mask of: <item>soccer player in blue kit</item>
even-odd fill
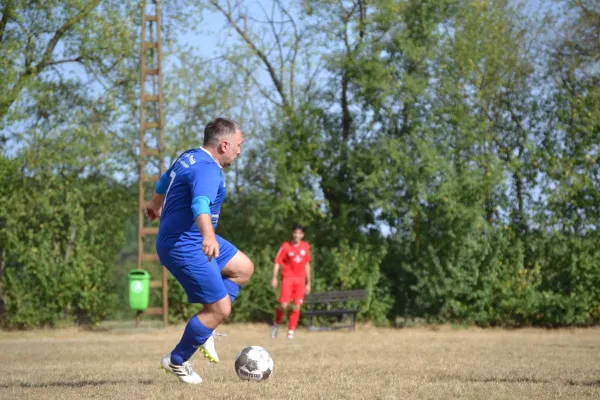
[[[156,245],[160,261],[180,283],[186,292],[189,302],[203,304],[203,309],[189,320],[180,341],[171,352],[161,360],[161,367],[184,383],[199,384],[202,380],[188,362],[198,348],[212,362],[217,363],[219,359],[214,346],[213,332],[230,314],[232,302],[237,296],[242,285],[248,282],[254,271],[254,265],[248,257],[229,242],[215,234],[221,206],[225,198],[226,192],[222,169],[230,166],[240,153],[243,137],[240,127],[233,120],[218,118],[208,123],[204,131],[203,147],[185,151],[160,178],[157,184],[153,198],[146,206],[146,215],[151,221],[160,218],[160,225]]]

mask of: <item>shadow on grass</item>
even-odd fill
[[[576,344],[567,344],[553,343],[549,343],[547,344],[538,344],[538,346],[546,347],[567,348],[587,349],[591,349],[596,350],[600,347],[596,345]]]
[[[553,382],[549,380],[547,380],[528,377],[516,377],[514,378],[486,378],[480,379],[470,378],[465,380],[473,383],[523,383],[544,384],[548,384]]]
[[[555,381],[540,379],[525,377],[520,377],[516,378],[501,378],[493,379],[495,378],[481,379],[469,379],[468,382],[493,383],[524,383],[543,384],[560,383]],[[589,387],[600,387],[600,380],[580,382],[570,380],[563,383],[566,385],[572,386]]]
[[[13,386],[18,386],[22,388],[48,388],[52,387],[73,388],[80,388],[94,386],[99,386],[114,385],[118,384],[129,383],[127,381],[105,380],[99,380],[95,381],[89,380],[84,380],[80,381],[66,381],[44,382],[39,383],[23,382]],[[152,380],[139,380],[138,383],[144,385],[150,385],[155,382]],[[8,389],[11,385],[4,384],[0,384],[0,389]]]
[[[594,381],[581,382],[573,381],[568,381],[567,383],[572,386],[594,387],[600,387],[600,380],[596,380]]]
[[[55,387],[78,388],[87,387],[91,386],[95,386],[116,385],[114,384],[124,383],[124,381],[106,380],[100,380],[96,381],[88,380],[83,380],[81,381],[62,381],[33,383],[29,382],[22,382],[19,386],[23,388],[42,388]]]
[[[501,378],[469,378],[453,376],[449,376],[445,379],[473,383],[511,383],[518,384],[522,383],[539,384],[546,384],[561,383],[557,381],[527,377]],[[600,387],[600,380],[581,382],[571,380],[564,382],[564,385],[586,387]]]

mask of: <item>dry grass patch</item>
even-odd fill
[[[541,330],[495,330],[411,329],[403,330],[360,328],[356,333],[342,332],[306,333],[300,330],[293,342],[284,338],[270,340],[268,327],[263,325],[230,325],[221,330],[229,335],[216,343],[222,362],[212,366],[198,356],[191,360],[205,382],[201,386],[184,386],[158,369],[160,358],[172,348],[179,338],[184,326],[165,329],[116,329],[104,332],[83,332],[73,329],[17,333],[0,333],[0,399],[57,399],[64,400],[89,398],[134,400],[147,399],[435,399],[556,399],[600,398],[600,329],[547,331]],[[233,362],[237,352],[247,345],[260,345],[270,350],[275,362],[274,375],[270,381],[259,383],[239,381],[233,370]]]

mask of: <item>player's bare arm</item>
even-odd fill
[[[145,212],[146,217],[151,221],[155,220],[161,216],[162,206],[164,199],[164,194],[154,193],[152,200],[146,203]]]
[[[153,221],[160,218],[162,213],[162,206],[167,192],[170,184],[172,181],[169,176],[167,171],[159,179],[156,186],[155,191],[153,195],[152,200],[146,203],[145,212],[146,217],[151,221]]]
[[[211,215],[204,213],[198,215],[195,222],[203,238],[202,243],[202,249],[204,253],[208,258],[209,261],[211,261],[213,257],[215,258],[219,256],[219,246],[216,237],[212,222]]]
[[[274,263],[272,278],[271,283],[271,287],[273,288],[277,288],[278,284],[278,277],[280,266],[278,263]]]

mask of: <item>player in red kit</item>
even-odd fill
[[[308,243],[303,241],[304,235],[304,229],[302,225],[295,225],[292,230],[292,240],[283,243],[278,252],[275,261],[271,286],[275,289],[278,285],[278,274],[281,265],[281,285],[279,301],[279,305],[276,310],[275,318],[275,322],[272,328],[271,337],[277,337],[279,326],[284,316],[289,302],[292,301],[292,310],[290,313],[288,323],[288,339],[292,339],[298,322],[305,293],[309,295],[311,288],[310,260],[311,261],[310,247]]]

